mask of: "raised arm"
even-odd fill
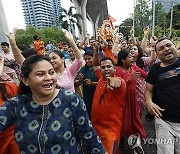
[[[99,67],[100,64],[98,58],[98,54],[99,48],[97,43],[95,44],[94,45],[93,49],[94,53],[92,62],[94,70],[100,69],[100,65]]]
[[[2,57],[0,57],[0,77],[1,77],[3,73],[4,63],[4,58]]]
[[[143,52],[147,54],[148,56],[149,54],[149,49],[147,45],[148,38],[149,32],[149,26],[148,26],[144,28],[144,36],[142,40],[142,46]]]
[[[67,39],[71,46],[74,52],[74,54],[77,59],[81,59],[82,57],[82,55],[75,42],[72,34],[66,30],[64,29],[62,29],[62,33],[63,32],[66,39]]]
[[[131,41],[133,45],[133,46],[137,45],[137,44],[136,40],[134,36],[134,33],[133,26],[130,31]]]
[[[108,45],[107,41],[105,40],[100,32],[97,33],[99,34],[97,34],[99,39],[102,40],[102,41],[104,45],[101,47],[103,48]]]
[[[83,49],[83,47],[86,41],[90,36],[88,33],[79,44],[78,46],[82,49]]]
[[[115,40],[114,44],[112,48],[112,51],[115,56],[117,56],[118,52],[119,44],[121,39],[122,40],[123,39],[123,35],[124,34],[120,33],[115,36]]]
[[[17,28],[13,28],[13,30],[12,34],[8,34],[10,35],[6,34],[6,35],[9,40],[11,48],[12,48],[12,51],[15,59],[18,64],[21,65],[25,59],[21,53],[20,49],[17,47],[15,39],[16,29]]]

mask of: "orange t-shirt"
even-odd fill
[[[15,128],[13,124],[12,126],[11,126],[4,131],[4,132],[0,134],[0,154],[20,154],[20,152],[18,146],[15,141],[14,136],[14,130]],[[11,82],[6,82],[4,83],[6,88],[7,92],[11,94],[13,98],[16,94],[17,96],[18,90],[18,86],[15,84]],[[2,98],[2,94],[0,91],[0,105],[1,107],[4,103],[4,100]]]
[[[117,65],[117,60],[112,52],[112,49],[108,48],[108,46],[106,46],[103,48],[104,54],[104,55],[112,59],[115,65],[116,63]]]
[[[40,50],[40,45],[39,40],[34,40],[34,48],[37,54],[42,55],[43,55],[41,48]]]
[[[124,80],[120,79],[122,80],[122,84],[120,89],[116,90],[108,90],[107,87],[107,83],[102,76],[99,70],[96,70],[95,73],[99,80],[97,85],[96,86],[96,90],[94,96],[91,115],[92,123],[92,124],[100,138],[108,153],[111,154],[113,150],[114,144],[116,140],[119,146],[120,140],[120,133],[122,122],[122,117],[123,101],[126,89],[126,85]]]

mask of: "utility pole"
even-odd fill
[[[133,34],[134,36],[134,32],[135,22],[135,12],[136,0],[133,0]]]
[[[170,25],[170,30],[169,37],[173,36],[172,35],[172,26],[173,14],[173,0],[171,0],[171,12]]]
[[[152,28],[152,37],[154,35],[155,27],[155,0],[152,0],[153,10],[153,15]]]

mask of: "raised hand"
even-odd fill
[[[131,26],[130,35],[134,35],[134,28],[132,27]]]
[[[144,28],[144,36],[148,36],[149,34],[149,30],[150,32],[149,26],[148,26]]]
[[[116,41],[122,40],[123,38],[123,34],[122,33],[118,33],[116,36]]]
[[[61,29],[65,37],[68,41],[70,40],[74,40],[73,36],[70,32],[65,29]]]
[[[151,47],[155,47],[155,45],[158,40],[159,39],[155,36],[152,36],[151,41],[150,39]]]
[[[16,46],[15,36],[16,34],[16,28],[13,28],[13,32],[9,34],[6,33],[5,35],[6,35],[9,40],[9,41],[11,45],[12,46]]]

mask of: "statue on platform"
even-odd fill
[[[98,30],[104,38],[105,40],[109,39],[113,40],[114,28],[114,26],[113,26],[111,21],[109,20],[104,20],[102,25]]]

